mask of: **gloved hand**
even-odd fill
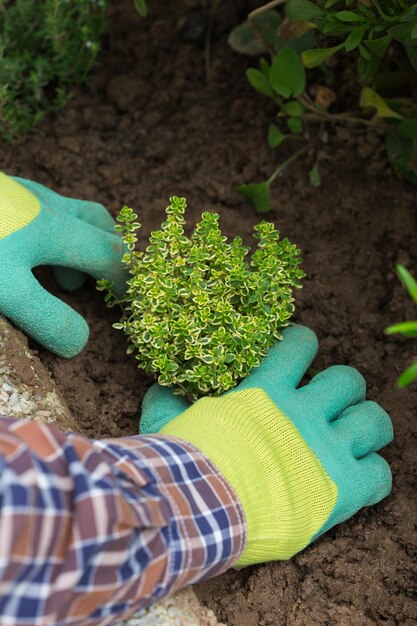
[[[272,347],[260,366],[235,389],[218,398],[203,398],[188,408],[185,399],[173,395],[169,389],[156,385],[150,388],[143,401],[141,433],[157,430],[162,434],[175,436],[192,443],[212,461],[233,487],[245,511],[249,540],[237,565],[244,565],[271,560],[289,558],[335,525],[347,519],[363,507],[375,504],[391,492],[391,474],[388,463],[375,452],[392,440],[393,430],[389,416],[377,403],[365,400],[365,380],[355,369],[345,366],[333,366],[315,376],[309,384],[296,389],[317,352],[318,343],[314,332],[302,326],[293,326],[285,329],[283,340]]]
[[[121,261],[124,249],[122,240],[114,234],[114,221],[102,204],[63,197],[41,185],[29,180],[10,177],[0,172],[0,311],[33,338],[60,356],[71,357],[79,353],[87,342],[89,331],[86,321],[69,306],[43,289],[31,272],[35,266],[49,264],[55,266],[55,275],[61,286],[67,290],[81,286],[85,279],[84,271],[96,278],[105,278],[114,282],[119,293],[123,290],[126,277]]]

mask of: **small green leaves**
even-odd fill
[[[415,363],[408,367],[400,376],[397,382],[399,388],[403,388],[407,386],[417,378],[417,361]]]
[[[318,163],[315,163],[315,164],[309,173],[309,181],[311,186],[316,187],[320,187],[321,185],[321,177],[320,175]]]
[[[396,268],[399,278],[416,304],[417,304],[417,282],[408,270],[400,264],[397,264]],[[389,335],[396,333],[402,334],[404,337],[417,338],[417,320],[394,324],[385,329],[385,333]],[[415,362],[402,373],[397,382],[398,386],[401,388],[405,387],[417,378],[417,362]]]
[[[284,140],[285,136],[279,129],[276,124],[270,123],[268,130],[268,139],[267,137],[268,144],[271,148],[275,148],[279,146]]]
[[[365,21],[363,17],[357,13],[351,11],[343,10],[335,13],[335,17],[339,20],[343,22],[360,22]]]
[[[172,197],[166,211],[167,217],[160,230],[152,232],[145,252],[134,250],[125,255],[130,274],[125,295],[117,301],[109,281],[99,281],[99,289],[107,291],[105,298],[109,306],[116,303],[121,304],[125,317],[113,326],[122,331],[129,339],[128,354],[134,354],[139,366],[156,377],[161,385],[172,386],[175,392],[192,400],[207,394],[218,395],[231,388],[258,365],[270,346],[281,337],[281,329],[287,325],[294,309],[292,289],[299,286],[304,275],[300,268],[299,250],[285,239],[281,240],[272,223],[263,222],[256,226],[254,235],[259,244],[250,261],[245,260],[249,250],[238,236],[231,243],[221,234],[218,214],[205,211],[190,237],[185,237],[183,228],[186,203],[184,198]],[[139,225],[132,210],[124,207],[117,219],[125,238],[132,236]]]
[[[249,202],[256,212],[261,214],[270,211],[270,190],[269,188],[270,184],[267,180],[260,183],[256,183],[239,186],[236,191],[245,197]]]
[[[302,132],[303,128],[302,122],[299,118],[295,117],[290,117],[287,119],[287,123],[288,127],[293,134],[298,134]]]
[[[386,132],[386,147],[389,160],[397,172],[417,185],[417,139],[406,137],[394,127]]]
[[[415,118],[404,119],[399,125],[398,128],[398,133],[403,137],[410,139],[417,139],[417,119]]]
[[[306,68],[311,69],[317,67],[323,63],[344,47],[346,45],[343,43],[329,48],[307,50],[302,53],[302,60]]]
[[[402,116],[389,107],[389,106],[385,101],[379,94],[369,87],[363,87],[361,93],[360,102],[360,106],[364,108],[368,107],[376,109],[376,117],[402,119]]]
[[[354,50],[361,42],[367,30],[367,25],[362,25],[364,26],[359,26],[352,30],[348,36],[345,42],[345,46],[346,52],[350,52]]]
[[[252,86],[255,89],[259,92],[272,98],[274,98],[274,93],[270,85],[268,78],[261,71],[254,68],[250,68],[246,70],[246,75],[249,82]]]
[[[269,76],[270,83],[276,93],[286,98],[293,96],[298,96],[304,91],[306,79],[304,67],[297,53],[292,48],[285,48],[277,54],[272,63]]]
[[[302,21],[304,20],[309,21],[322,16],[325,15],[325,11],[309,0],[288,0],[286,7],[286,12],[287,16],[294,20],[298,21]]]
[[[389,326],[384,332],[389,335],[398,333],[403,335],[407,337],[417,338],[417,320],[413,321],[403,322]]]
[[[405,267],[400,264],[397,264],[396,269],[399,277],[402,282],[406,288],[409,294],[417,305],[417,282],[411,274]]]
[[[285,103],[282,108],[289,116],[294,117],[299,117],[304,113],[304,109],[302,105],[297,101],[296,100],[292,100],[292,101]]]
[[[228,39],[229,46],[238,53],[248,55],[258,55],[265,51],[265,47],[255,35],[250,26],[247,20],[234,28],[230,33]],[[280,14],[276,11],[265,11],[254,18],[255,24],[264,40],[274,47],[279,38],[278,33],[278,28],[281,21]]]

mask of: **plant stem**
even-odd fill
[[[269,186],[275,179],[284,169],[305,152],[310,148],[310,144],[308,144],[302,148],[289,157],[289,158],[279,165],[267,181]]]
[[[348,112],[332,114],[327,112],[328,111],[318,109],[312,101],[308,94],[304,92],[299,98],[300,103],[311,113],[309,114],[305,114],[300,117],[303,119],[313,121],[325,120],[331,123],[333,122],[343,121],[354,124],[360,124],[374,128],[386,128],[387,124],[378,124],[373,120],[369,120],[365,118],[358,117],[358,114]]]
[[[208,26],[205,41],[204,55],[205,59],[205,64],[206,80],[208,84],[210,77],[211,55],[211,47],[213,30],[214,22],[214,17],[219,5],[221,0],[214,0],[210,13]]]

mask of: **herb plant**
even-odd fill
[[[406,268],[399,264],[398,264],[396,269],[400,279],[408,291],[413,300],[417,305],[417,283],[416,281]],[[399,333],[407,337],[417,338],[417,320],[395,324],[389,327],[385,330],[386,334],[390,334]],[[401,388],[406,386],[416,379],[417,379],[417,362],[415,362],[406,369],[401,375],[398,380],[398,386]]]
[[[299,286],[304,273],[300,268],[300,251],[286,239],[282,239],[272,223],[262,222],[254,227],[254,237],[258,240],[257,248],[248,262],[249,247],[244,245],[240,237],[236,237],[230,242],[220,232],[218,214],[205,212],[189,238],[184,233],[185,198],[172,197],[166,210],[167,218],[158,231],[152,232],[145,252],[135,250],[138,228],[137,215],[127,206],[120,211],[116,228],[121,233],[128,248],[123,261],[130,275],[125,296],[117,299],[109,282],[99,280],[98,289],[107,291],[105,298],[109,306],[120,304],[125,312],[122,320],[113,326],[124,331],[129,341],[128,353],[135,353],[140,367],[150,374],[154,374],[161,385],[175,387],[175,392],[192,400],[205,395],[218,395],[234,386],[259,364],[273,343],[280,339],[283,327],[287,326],[294,309],[292,289]]]
[[[283,141],[294,140],[304,142],[304,147],[294,152],[296,156],[308,151],[314,155],[313,167],[310,172],[310,180],[313,185],[320,185],[319,163],[318,159],[320,138],[325,123],[351,125],[385,135],[388,158],[398,173],[412,181],[417,183],[417,105],[416,101],[417,67],[417,3],[406,0],[394,0],[390,3],[373,0],[276,0],[252,12],[247,21],[233,30],[228,41],[236,51],[249,54],[269,53],[270,59],[262,57],[258,68],[247,69],[248,80],[255,89],[275,102],[277,107],[277,122],[270,125],[268,132],[268,142],[271,148],[277,148]],[[356,58],[356,84],[352,88],[358,104],[355,111],[341,110],[337,92],[337,67],[342,55],[350,55]],[[269,187],[275,174],[269,180],[258,185],[243,186],[237,190],[248,198],[259,213],[269,209]],[[281,4],[280,10],[273,9]]]
[[[48,112],[59,109],[69,99],[69,89],[73,84],[86,82],[100,48],[100,38],[105,29],[105,0],[46,0],[38,3],[33,0],[0,0],[0,133],[7,139],[13,139],[34,125]]]

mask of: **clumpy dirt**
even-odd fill
[[[394,471],[393,495],[376,507],[362,511],[289,562],[262,565],[228,573],[198,587],[199,596],[228,626],[393,625],[410,626],[417,623],[415,506],[416,450],[416,383],[405,390],[396,389],[396,377],[417,355],[415,341],[384,336],[383,329],[391,323],[415,317],[415,309],[392,270],[399,261],[417,273],[416,189],[396,177],[386,162],[379,138],[342,131],[329,130],[321,164],[322,186],[316,189],[308,185],[309,158],[294,163],[274,184],[273,209],[267,218],[302,249],[308,276],[297,296],[296,320],[316,330],[322,345],[314,366],[319,369],[338,363],[353,365],[367,378],[369,399],[377,400],[392,416],[397,438],[383,453]],[[110,8],[110,30],[90,90],[80,88],[65,110],[44,120],[37,131],[16,146],[0,142],[0,167],[7,172],[34,179],[68,195],[101,201],[115,214],[124,203],[138,210],[143,227],[141,245],[151,230],[160,226],[169,195],[184,195],[188,198],[190,223],[205,209],[218,210],[225,235],[241,235],[248,243],[258,218],[233,189],[240,183],[264,180],[289,152],[274,153],[265,144],[266,131],[274,107],[249,87],[243,72],[250,62],[227,47],[227,34],[253,4],[244,1],[220,4],[212,45],[209,81],[206,76],[201,36],[200,2],[151,2],[151,16],[144,21],[137,16],[129,0]],[[38,347],[38,352],[84,432],[97,437],[136,434],[142,396],[150,382],[126,355],[124,336],[111,328],[117,312],[106,309],[92,282],[73,295],[59,291],[46,271],[40,273],[45,284],[85,316],[91,327],[91,340],[82,354],[67,362]]]

